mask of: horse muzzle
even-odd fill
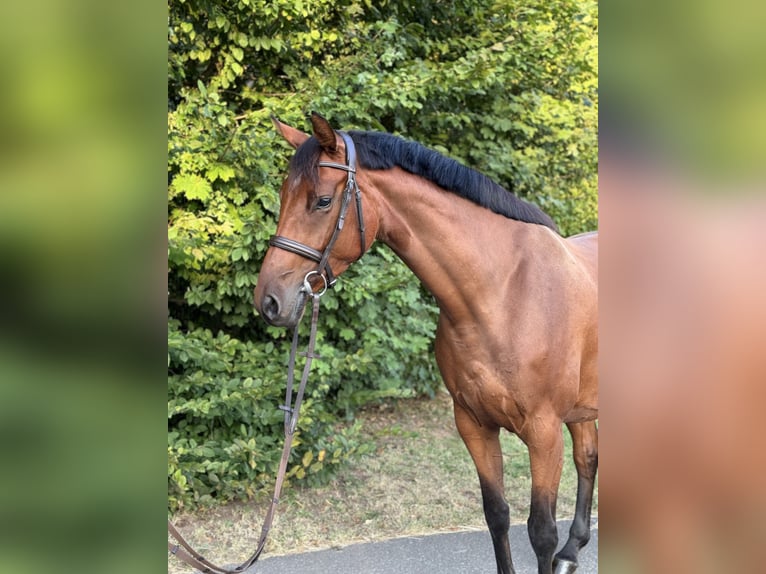
[[[261,283],[256,288],[254,296],[254,304],[261,317],[271,326],[293,328],[298,324],[302,316],[308,296],[302,285],[280,288],[276,286],[270,287],[266,285],[261,291]]]
[[[269,288],[268,284],[261,292],[259,283],[254,292],[254,305],[266,322],[272,326],[293,328],[299,323],[310,295],[322,295],[327,291],[329,284],[326,277],[318,271],[314,270],[306,274],[301,285],[280,288],[276,287]]]

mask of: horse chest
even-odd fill
[[[482,329],[474,323],[461,329],[442,317],[437,332],[435,349],[437,362],[446,386],[455,401],[471,414],[476,421],[483,421],[519,433],[526,427],[528,420],[542,412],[558,411],[567,412],[577,400],[579,363],[574,354],[570,357],[554,350],[544,339],[528,337],[523,328],[499,338],[490,330]],[[553,404],[551,396],[559,397],[559,403]]]
[[[468,412],[477,421],[491,422],[514,431],[523,426],[524,416],[527,409],[528,396],[515,382],[518,378],[519,367],[513,358],[509,357],[504,361],[499,361],[487,353],[474,353],[470,359],[460,355],[462,351],[460,345],[455,346],[453,340],[449,352],[445,350],[448,345],[440,345],[437,339],[437,361],[446,387],[455,401]]]

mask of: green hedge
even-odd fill
[[[168,121],[169,404],[168,482],[170,510],[251,497],[271,486],[280,453],[283,390],[289,333],[265,326],[252,307],[252,292],[269,237],[276,228],[279,189],[292,150],[277,136],[268,118],[272,113],[296,127],[307,127],[307,112],[314,108],[340,127],[391,131],[421,142],[469,164],[546,209],[566,234],[597,227],[597,19],[595,2],[524,0],[517,2],[411,2],[240,0],[235,2],[176,0],[170,3]],[[351,421],[357,408],[383,398],[430,394],[440,383],[431,354],[436,307],[411,274],[386,247],[377,246],[342,277],[336,289],[323,298],[318,351],[325,359],[315,363],[291,474],[294,480],[326,481],[345,458],[365,447]]]

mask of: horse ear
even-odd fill
[[[314,135],[323,149],[327,152],[332,153],[336,151],[338,146],[338,143],[335,131],[326,119],[317,113],[312,111],[311,116],[311,121]]]
[[[309,135],[299,130],[281,122],[276,116],[272,115],[271,118],[274,125],[287,142],[296,149],[310,137]]]

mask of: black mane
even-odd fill
[[[355,144],[360,167],[373,170],[384,170],[397,167],[428,180],[445,189],[503,216],[519,221],[543,225],[559,232],[552,219],[539,208],[519,198],[486,176],[420,144],[383,132],[348,131]],[[317,165],[321,149],[316,139],[312,137],[299,147],[291,162],[291,171],[314,180],[317,176]]]

